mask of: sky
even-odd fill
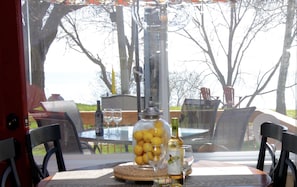
[[[61,40],[55,40],[51,46],[45,62],[45,90],[47,98],[53,93],[59,93],[67,100],[73,100],[79,103],[94,104],[101,96],[106,94],[107,90],[105,86],[99,86],[98,75],[100,71],[99,67],[90,62],[84,55],[76,52],[65,49],[65,41]],[[266,68],[275,62],[279,58],[282,45],[282,38],[274,36],[282,31],[276,30],[273,32],[260,34],[257,42],[252,45],[247,55],[247,59],[242,67],[243,67],[246,76],[245,81],[240,83],[241,84],[235,91],[235,96],[243,96],[249,94],[255,86],[255,79],[258,72],[257,69],[260,67]],[[168,57],[169,71],[177,71],[186,69],[191,70],[202,70],[207,68],[198,63],[194,62],[193,59],[199,59],[199,55],[195,50],[195,45],[177,35],[169,34],[168,39]],[[260,108],[275,109],[275,92],[270,94],[259,96],[254,100],[253,104]],[[112,45],[107,48],[99,48],[104,54],[103,58],[108,59],[110,62],[107,71],[111,71],[111,67],[114,67],[117,75],[119,72],[118,59],[110,58],[116,54],[107,51],[114,51],[118,45]],[[213,78],[209,78],[207,82],[203,86],[209,87],[213,96],[218,96],[222,99],[222,94],[221,87],[217,80]],[[291,62],[295,62],[290,64],[288,82],[295,82],[296,62],[297,53],[296,48],[291,51]],[[286,97],[287,109],[294,109],[296,106],[295,88],[291,88],[286,90]],[[102,35],[100,39],[93,39],[89,41],[91,45],[93,44],[93,49],[98,49],[99,43],[104,41],[106,36]],[[275,77],[268,86],[268,88],[274,88],[277,82],[277,77]],[[88,33],[84,35],[93,35]],[[264,48],[262,44],[266,44]],[[267,48],[268,45],[272,47]],[[246,78],[251,80],[250,82]]]

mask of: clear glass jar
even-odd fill
[[[151,151],[151,145],[154,144],[162,144],[167,148],[168,141],[171,136],[170,135],[171,131],[168,122],[160,117],[162,113],[161,113],[157,107],[154,107],[154,103],[150,102],[150,106],[143,111],[142,115],[142,119],[137,122],[134,126],[133,131],[133,141],[132,146],[133,144],[134,163],[137,165],[148,165],[147,152]]]

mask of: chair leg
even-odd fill
[[[94,153],[96,153],[96,149],[98,149],[98,150],[101,155],[102,151],[99,146],[98,143],[95,143],[93,147],[94,151]]]

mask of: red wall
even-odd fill
[[[25,136],[27,132],[26,123],[28,118],[26,94],[24,53],[23,50],[22,25],[21,12],[21,0],[5,0],[1,1],[0,10],[0,20],[1,24],[0,35],[0,140],[9,137],[13,137],[17,140],[18,146],[18,156],[16,160],[17,167],[22,186],[31,186],[31,177],[29,163],[27,153],[26,151]],[[7,116],[14,114],[18,119],[18,126],[14,129],[9,129],[7,126]],[[3,170],[4,164],[1,162],[0,169],[0,174]]]

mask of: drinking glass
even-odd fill
[[[122,110],[118,108],[117,109],[113,109],[113,121],[114,121],[116,125],[116,130],[115,132],[117,132],[114,134],[119,135],[120,133],[119,128],[119,124],[122,120]]]
[[[110,126],[110,122],[112,122],[113,118],[113,110],[110,108],[105,108],[103,111],[103,116],[105,123],[106,121],[107,129],[107,135],[110,135],[110,131],[109,126]]]
[[[155,144],[150,144],[151,146],[151,151],[146,152],[149,165],[153,168],[154,176],[154,182],[152,186],[153,187],[157,187],[160,185],[157,182],[157,174],[158,170],[163,163],[166,155],[166,149],[163,144],[153,145]],[[149,147],[148,149],[150,149]]]
[[[194,161],[194,157],[193,152],[192,145],[184,145],[182,146],[184,158],[183,161],[183,166],[182,170],[183,174],[183,183],[185,187],[186,185],[186,177],[188,170],[189,172]]]

